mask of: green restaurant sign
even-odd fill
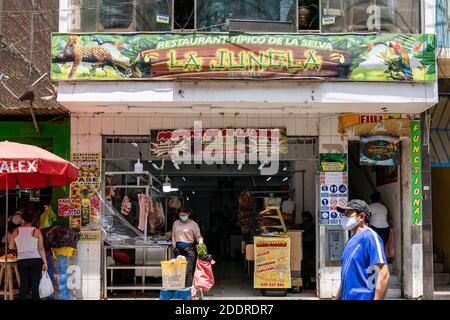
[[[411,184],[412,186],[411,191],[412,211],[413,225],[422,225],[422,159],[421,136],[421,125],[420,120],[411,120],[410,124],[411,154]]]
[[[107,80],[130,79],[169,80],[183,79],[297,79],[320,78],[355,81],[436,81],[435,35],[422,34],[332,34],[318,34],[314,35],[296,34],[271,34],[179,33],[142,33],[112,34],[102,33],[84,34],[52,34],[52,61],[51,78],[55,80]]]

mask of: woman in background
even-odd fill
[[[26,299],[29,288],[31,288],[33,300],[39,300],[39,294],[38,289],[42,271],[47,271],[47,263],[45,251],[43,243],[43,238],[40,230],[32,226],[36,216],[33,210],[29,210],[22,213],[23,225],[12,232],[9,247],[11,250],[17,249],[17,263],[21,281],[20,282],[19,299]]]
[[[184,205],[180,210],[179,215],[179,219],[174,222],[172,230],[172,245],[175,247],[174,252],[176,256],[181,255],[186,257],[187,263],[185,286],[190,287],[192,286],[196,263],[197,254],[196,251],[195,242],[202,244],[203,242],[203,238],[201,234],[199,226],[196,222],[189,218],[191,214],[191,209],[189,205]]]

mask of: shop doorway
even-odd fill
[[[133,171],[137,158],[143,165],[143,169],[163,182],[168,181],[176,191],[164,194],[161,200],[166,217],[166,226],[160,230],[161,235],[171,231],[171,227],[178,216],[178,208],[184,203],[189,203],[193,212],[192,217],[199,225],[209,251],[217,262],[214,266],[215,286],[204,298],[209,299],[234,298],[254,298],[262,297],[261,291],[253,288],[253,261],[247,260],[243,243],[252,245],[254,236],[258,234],[260,228],[258,216],[267,201],[273,201],[282,207],[284,202],[293,202],[295,210],[292,215],[284,214],[286,226],[291,230],[299,230],[302,223],[302,212],[309,211],[315,224],[316,200],[317,138],[288,137],[289,152],[282,156],[276,173],[270,176],[261,175],[261,164],[177,164],[167,159],[151,156],[148,151],[150,141],[145,137],[104,137],[103,153],[104,157],[104,171]],[[303,278],[303,284],[307,284],[310,290],[306,295],[315,298],[315,248],[314,243],[305,250],[304,246],[300,273],[295,276]],[[253,215],[250,220],[240,211],[240,203],[244,194],[250,194],[254,201]],[[297,293],[289,291],[288,297],[300,298],[305,296],[305,292]],[[137,291],[131,291],[127,294],[135,295]],[[129,180],[122,183],[135,183]]]
[[[448,191],[450,187],[450,167],[444,166],[440,167],[436,166],[432,168],[432,208],[433,230],[433,235],[434,285],[434,298],[439,299],[446,300],[450,299],[450,239],[448,236],[448,231],[450,228],[450,211],[449,206],[445,205],[448,201]]]
[[[373,203],[371,197],[374,193],[379,193],[380,198],[379,202],[387,208],[390,219],[390,227],[394,230],[389,234],[389,239],[392,240],[392,234],[394,237],[394,249],[389,250],[385,247],[385,252],[388,259],[390,275],[390,286],[388,292],[388,298],[401,298],[402,294],[401,280],[402,278],[402,192],[401,181],[401,166],[399,161],[397,166],[369,166],[360,164],[360,141],[348,141],[349,187],[349,199],[362,199],[369,204]],[[372,216],[372,220],[369,225],[382,223]],[[401,154],[401,144],[399,147],[399,154]],[[386,225],[378,225],[383,227]]]

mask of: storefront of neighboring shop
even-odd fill
[[[3,186],[0,204],[3,213],[0,222],[2,239],[6,239],[5,235],[6,229],[5,208],[7,203],[9,217],[8,224],[8,237],[19,224],[20,216],[16,213],[32,209],[37,214],[33,225],[41,230],[45,238],[45,247],[48,264],[48,271],[55,289],[52,298],[67,300],[76,298],[77,294],[75,287],[71,288],[68,282],[68,273],[70,273],[70,264],[75,265],[77,241],[79,232],[69,229],[69,219],[58,214],[58,205],[61,200],[68,197],[70,185],[60,182],[52,182],[49,177],[47,183],[42,182],[36,183],[36,178],[43,166],[38,160],[27,159],[15,161],[2,159],[1,171],[2,175],[9,174],[20,174],[31,173],[24,179],[20,180],[18,186],[8,186],[9,190],[7,194]],[[70,160],[70,119],[55,120],[51,123],[43,122],[38,122],[40,134],[36,134],[35,126],[31,122],[13,121],[3,121],[0,125],[0,141],[20,144],[24,148],[29,145],[39,147],[56,155],[65,160]],[[14,298],[19,281],[13,277],[13,291],[6,290],[8,298]],[[9,263],[15,264],[16,252],[12,249],[8,254]],[[25,188],[19,184],[23,182],[28,186],[41,185],[46,185],[46,188]],[[1,261],[6,264],[4,243],[2,240]],[[62,240],[63,235],[71,233],[73,241]],[[36,159],[40,159],[37,152]],[[6,202],[6,193],[8,197],[8,202]]]
[[[399,143],[397,176],[383,166],[370,166],[377,172],[367,171],[367,177],[384,181],[379,184],[388,197],[388,188],[397,190],[396,204],[408,196],[415,206],[418,200],[411,197],[409,164],[413,158],[409,142],[415,124],[405,115],[418,115],[436,103],[433,36],[384,34],[356,35],[309,35],[153,34],[96,34],[107,42],[121,43],[117,55],[122,63],[90,72],[93,61],[85,61],[76,69],[70,69],[73,57],[63,54],[65,46],[73,41],[87,48],[95,46],[90,34],[54,34],[52,78],[58,82],[58,101],[71,111],[71,159],[86,159],[85,177],[73,191],[81,205],[80,218],[71,219],[90,229],[91,235],[79,244],[78,264],[82,266],[85,299],[109,298],[136,291],[158,291],[161,271],[157,263],[171,257],[170,230],[178,209],[188,201],[204,233],[205,242],[218,262],[214,267],[217,285],[209,294],[213,297],[242,296],[260,297],[307,285],[318,298],[332,298],[338,290],[340,281],[340,256],[347,237],[338,225],[340,218],[334,207],[354,196],[367,197],[371,190],[359,196],[351,176],[356,162],[352,162],[355,141],[377,135],[393,137]],[[406,247],[408,241],[396,241],[397,249],[393,262],[402,280],[403,294],[408,297],[419,297],[418,280],[405,274],[412,274],[418,246],[414,247],[411,265]],[[398,42],[417,63],[410,76],[399,69],[388,44]],[[405,235],[406,222],[420,225],[420,215],[410,205],[396,219],[396,235]],[[98,197],[100,209],[83,217],[83,204],[91,196]],[[374,116],[373,128],[354,132],[365,121],[363,115]],[[141,214],[141,198],[152,203],[152,215]],[[304,228],[309,216],[304,211],[311,212],[313,228]],[[277,155],[263,152],[271,145],[276,145]],[[383,114],[391,114],[399,119],[385,121]],[[358,115],[346,123],[345,114]],[[422,51],[416,50],[421,43],[428,44]],[[238,281],[248,285],[235,290]],[[295,291],[289,290],[288,297],[296,297]],[[154,266],[139,269],[134,264]],[[401,251],[404,260],[396,259]]]

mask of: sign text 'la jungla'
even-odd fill
[[[292,50],[285,51],[272,49],[265,51],[257,52],[246,50],[242,50],[237,52],[224,48],[220,48],[216,53],[215,57],[206,67],[207,70],[218,71],[226,70],[247,71],[257,70],[262,71],[273,69],[302,70],[313,70],[320,71],[322,62],[322,57],[313,50],[304,51],[304,59],[297,59]],[[169,69],[176,70],[180,69],[185,70],[196,70],[200,71],[205,65],[201,56],[195,51],[189,51],[183,54],[184,57],[180,59],[176,48],[169,51],[170,59],[168,63]]]

